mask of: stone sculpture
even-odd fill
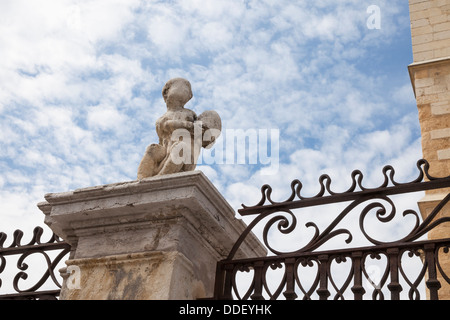
[[[221,120],[217,112],[211,110],[203,112],[198,117],[195,112],[183,107],[193,96],[190,84],[188,80],[181,78],[175,78],[168,81],[163,87],[162,94],[167,107],[167,112],[156,121],[156,131],[159,137],[159,144],[150,144],[147,148],[138,168],[137,178],[141,179],[157,175],[161,175],[194,170],[202,147],[209,148],[213,145],[220,134],[221,130]]]

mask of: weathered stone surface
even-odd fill
[[[151,252],[109,256],[98,258],[72,259],[67,262],[68,267],[75,266],[79,269],[80,280],[77,284],[78,288],[65,282],[60,299],[67,300],[158,300],[162,299],[169,300],[174,299],[179,300],[200,298],[205,296],[205,290],[202,282],[194,279],[192,263],[180,253],[174,252],[155,251]]]
[[[147,147],[138,169],[137,178],[141,179],[157,175],[161,175],[194,170],[196,165],[199,154],[202,147],[209,148],[214,144],[221,131],[221,120],[219,115],[214,111],[206,111],[197,117],[196,113],[189,109],[183,107],[193,96],[190,83],[186,79],[180,78],[175,78],[168,81],[163,87],[162,94],[167,107],[167,112],[156,121],[156,129],[159,139],[159,143],[155,144],[151,144]]]
[[[80,189],[74,191],[45,195],[47,201],[38,205],[46,215],[45,220],[52,230],[72,245],[74,251],[68,264],[82,261],[88,273],[96,274],[94,278],[103,277],[108,273],[106,267],[100,267],[99,261],[110,261],[114,257],[126,255],[157,253],[164,257],[168,254],[175,254],[178,262],[185,259],[192,264],[192,277],[188,282],[199,283],[207,296],[211,296],[214,282],[216,262],[226,256],[235,242],[246,226],[242,221],[235,218],[234,211],[208,179],[199,171],[194,171],[155,177],[140,180]],[[265,250],[257,238],[251,235],[239,253],[240,258],[265,255]],[[174,277],[170,267],[180,267],[177,263],[162,261],[161,265],[167,265],[163,269],[155,268],[148,270],[155,273],[165,270]],[[171,292],[160,297],[162,300],[179,294]],[[93,271],[91,266],[98,266],[101,270]],[[136,267],[137,272],[143,272],[141,268]],[[165,281],[165,285],[170,287],[170,282]],[[80,293],[72,297],[87,295]],[[153,263],[157,256],[151,256]],[[135,279],[136,275],[130,275],[131,279]],[[139,297],[150,295],[141,293]],[[156,290],[150,286],[148,290]]]

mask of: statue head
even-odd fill
[[[162,90],[162,95],[166,103],[168,108],[175,107],[183,107],[193,96],[190,83],[188,80],[181,78],[175,78],[168,81],[164,86]]]

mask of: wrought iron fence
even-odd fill
[[[409,300],[423,298],[418,289],[419,285],[424,282],[429,291],[429,299],[438,299],[438,292],[442,281],[450,283],[449,275],[445,273],[441,259],[449,259],[450,238],[431,240],[421,240],[422,236],[442,224],[450,222],[450,217],[438,217],[441,211],[450,199],[449,193],[422,222],[419,213],[411,209],[404,210],[402,216],[414,219],[414,225],[408,234],[399,240],[387,241],[378,240],[367,231],[367,218],[372,211],[380,223],[387,223],[396,217],[397,208],[392,198],[395,195],[450,187],[450,177],[442,178],[432,177],[429,173],[429,163],[424,160],[418,160],[417,165],[419,172],[417,179],[407,183],[400,183],[394,179],[395,171],[390,165],[383,168],[384,181],[378,188],[368,188],[362,185],[363,175],[358,169],[352,173],[352,184],[348,190],[339,193],[331,190],[331,178],[327,175],[323,175],[319,178],[320,190],[315,196],[306,197],[301,194],[302,183],[295,179],[291,184],[291,194],[285,201],[277,202],[272,199],[272,188],[265,184],[261,189],[261,200],[254,206],[244,206],[239,211],[242,216],[256,215],[237,241],[226,259],[218,262],[217,266],[214,299],[302,299],[309,300],[316,296],[320,299],[339,299],[352,298],[358,300],[365,298],[398,300],[405,286]],[[308,242],[293,250],[283,252],[271,244],[269,232],[275,230],[285,236],[293,233],[297,226],[298,215],[293,210],[332,204],[347,204],[322,231],[314,221],[308,221],[305,226],[312,230],[313,235]],[[348,229],[339,227],[341,221],[354,211],[359,211],[359,231],[370,245],[353,248],[344,248],[329,250],[320,250],[338,236],[346,236],[346,244],[351,244],[354,234]],[[250,232],[262,222],[262,239],[271,256],[246,259],[234,259],[240,246]],[[405,260],[417,258],[422,266],[413,278],[405,270]],[[371,276],[367,266],[371,260],[385,260],[377,280]],[[340,264],[347,264],[347,271],[334,273],[333,268]],[[275,285],[269,281],[271,272],[279,270]],[[249,274],[247,288],[243,288],[241,275]]]
[[[26,245],[21,243],[23,232],[17,229],[13,234],[10,246],[4,246],[7,239],[7,235],[0,231],[0,277],[4,271],[7,265],[7,257],[18,256],[17,267],[20,271],[15,274],[12,280],[12,285],[14,293],[1,294],[0,299],[19,299],[48,300],[57,299],[60,293],[61,284],[59,275],[55,275],[55,269],[59,262],[69,254],[71,247],[57,236],[54,233],[47,242],[42,242],[41,237],[44,231],[41,227],[35,227],[32,238]],[[29,275],[28,266],[25,262],[30,256],[35,254],[41,255],[45,261],[45,270],[40,279],[35,283],[27,288],[21,288],[20,281],[27,279]],[[55,289],[44,290],[42,286],[49,281]],[[0,278],[0,288],[4,284]],[[50,255],[51,251],[55,255]]]
[[[272,188],[265,184],[261,189],[261,200],[254,206],[244,206],[238,211],[242,216],[256,216],[238,239],[226,259],[218,262],[214,295],[214,299],[312,299],[316,296],[320,299],[344,299],[349,297],[349,290],[354,299],[359,300],[368,296],[373,299],[398,299],[405,286],[409,300],[422,298],[419,287],[424,282],[429,291],[429,299],[437,299],[442,282],[450,283],[448,272],[442,265],[442,258],[449,260],[450,238],[429,240],[420,240],[425,234],[444,223],[450,222],[450,217],[438,217],[440,213],[450,200],[449,192],[422,222],[419,214],[411,209],[404,210],[402,216],[413,218],[414,225],[406,236],[398,240],[390,241],[375,239],[367,229],[367,217],[373,213],[378,221],[386,223],[394,219],[398,211],[392,197],[398,195],[421,191],[450,187],[450,177],[442,178],[432,177],[429,173],[429,163],[420,159],[417,164],[419,174],[416,180],[402,184],[394,179],[395,171],[390,165],[383,168],[384,182],[377,188],[368,188],[362,185],[363,176],[360,171],[353,171],[351,188],[343,192],[334,192],[331,188],[331,178],[326,174],[319,178],[320,190],[315,196],[306,197],[301,194],[302,183],[295,179],[291,184],[291,195],[284,201],[279,202],[272,199]],[[0,299],[55,299],[59,296],[61,285],[54,269],[70,252],[71,246],[53,234],[47,242],[40,241],[44,229],[36,227],[30,242],[22,244],[23,231],[15,230],[10,245],[4,246],[7,239],[6,233],[0,233],[0,277],[5,270],[8,256],[18,256],[17,267],[20,271],[14,275],[12,283],[15,293],[0,295]],[[305,226],[314,233],[307,243],[293,250],[284,251],[271,244],[270,232],[274,229],[284,235],[292,234],[297,227],[299,218],[293,210],[340,203],[346,205],[322,231],[314,221],[308,221]],[[334,239],[343,235],[347,244],[351,243],[355,235],[349,229],[340,227],[341,221],[354,211],[359,211],[359,231],[371,245],[354,248],[322,249]],[[250,232],[261,224],[262,240],[269,251],[270,256],[247,259],[234,259],[240,246]],[[33,254],[41,255],[46,262],[46,270],[38,281],[27,288],[21,288],[19,282],[28,278],[28,265],[24,262]],[[420,259],[420,269],[413,278],[406,272],[405,259]],[[371,260],[385,260],[377,279],[371,276],[367,266]],[[243,282],[239,278],[239,274],[250,274],[248,288],[242,289]],[[269,277],[270,271],[279,271],[279,276],[274,286]],[[338,273],[333,271],[336,265],[348,264],[347,271]],[[50,281],[57,289],[46,290],[42,287]],[[0,279],[0,289],[3,283]]]

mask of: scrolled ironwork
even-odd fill
[[[295,281],[299,290],[300,290],[303,295],[303,300],[312,300],[312,296],[319,284],[320,277],[319,268],[319,261],[313,257],[309,257],[305,258],[304,257],[297,259],[296,264],[294,276],[295,276]],[[316,265],[315,276],[309,289],[305,288],[303,283],[300,279],[299,270],[300,264],[304,268],[308,267],[313,268],[315,263]]]
[[[239,264],[237,265],[236,265],[232,272],[232,277],[231,279],[233,291],[236,296],[239,300],[247,300],[250,296],[252,292],[254,289],[255,282],[254,281],[254,277],[249,287],[242,297],[241,296],[238,290],[238,287],[236,282],[236,278],[237,272],[244,272],[249,273],[253,270],[252,264]]]
[[[419,300],[421,296],[418,288],[420,284],[423,280],[427,269],[427,262],[425,261],[423,262],[422,267],[419,273],[413,282],[406,273],[404,266],[403,260],[403,256],[406,252],[409,258],[417,257],[419,258],[423,255],[423,251],[419,248],[410,247],[405,249],[400,252],[399,257],[399,270],[405,280],[409,286],[408,295],[409,300]]]
[[[352,273],[354,272],[353,267],[353,263],[351,259],[345,254],[338,253],[330,257],[328,264],[328,273],[327,273],[331,286],[335,289],[336,293],[333,300],[340,300],[338,299],[344,300],[344,293],[348,286],[349,286],[354,274]],[[339,264],[344,263],[350,261],[350,265],[348,274],[346,274],[345,279],[343,283],[339,288],[336,283],[334,277],[331,271],[331,267],[334,261]]]
[[[285,284],[286,278],[286,272],[284,272],[283,276],[276,289],[273,293],[269,288],[267,276],[269,271],[269,267],[272,270],[283,269],[284,267],[283,263],[280,261],[274,261],[272,262],[266,263],[263,270],[264,277],[263,278],[263,286],[268,295],[270,300],[274,300],[278,298],[282,291]]]
[[[450,275],[445,272],[440,262],[441,259],[440,258],[439,250],[443,248],[442,253],[445,254],[449,254],[450,250],[450,244],[445,244],[447,245],[441,245],[436,247],[435,256],[436,265],[442,277],[449,283],[450,283]]]
[[[240,245],[253,227],[263,219],[271,215],[275,215],[265,224],[262,235],[263,241],[270,252],[276,255],[297,253],[316,250],[329,241],[339,235],[346,235],[345,243],[348,244],[352,242],[353,236],[350,230],[343,228],[336,228],[338,224],[358,206],[363,204],[369,202],[361,211],[359,215],[359,223],[360,231],[369,242],[376,245],[398,242],[404,242],[413,241],[419,238],[440,224],[450,221],[450,217],[444,217],[435,219],[442,208],[447,204],[450,199],[450,195],[446,196],[425,220],[421,224],[419,215],[416,211],[409,209],[403,212],[402,217],[410,216],[414,217],[414,225],[409,233],[404,237],[400,239],[388,241],[384,241],[376,239],[366,230],[365,223],[366,218],[370,213],[375,211],[376,218],[382,223],[387,223],[393,220],[397,213],[396,207],[393,201],[387,196],[383,195],[379,195],[375,198],[363,197],[352,202],[343,210],[338,215],[322,232],[313,221],[306,222],[305,227],[314,229],[314,234],[307,244],[297,249],[288,252],[276,249],[270,244],[269,237],[269,233],[276,225],[276,230],[284,235],[292,233],[297,228],[297,217],[289,208],[274,212],[270,211],[261,213],[258,217],[254,219],[248,229],[236,243],[234,248],[230,252],[229,259],[233,257]],[[389,204],[389,208],[384,204],[379,200],[382,200]]]
[[[44,230],[40,227],[34,228],[31,240],[27,244],[22,244],[22,240],[24,233],[20,230],[15,230],[10,244],[5,246],[7,235],[0,231],[0,274],[5,270],[7,263],[6,256],[19,255],[16,267],[20,271],[16,273],[12,281],[12,286],[16,293],[1,294],[0,299],[55,299],[59,294],[61,286],[59,278],[55,273],[56,266],[61,262],[63,258],[68,256],[71,246],[65,242],[53,233],[48,241],[42,241],[42,237]],[[19,285],[19,281],[28,279],[30,272],[28,269],[29,265],[25,262],[28,257],[35,254],[43,257],[45,262],[42,266],[46,268],[43,274],[37,282],[24,289]],[[42,290],[43,286],[49,279],[56,288],[52,290]],[[51,257],[47,252],[56,251],[57,253],[55,257]],[[0,289],[4,283],[0,278]]]
[[[450,176],[446,178],[440,178],[434,177],[429,174],[430,164],[424,159],[420,159],[416,165],[419,172],[417,178],[409,182],[399,182],[394,178],[395,174],[394,168],[390,165],[385,166],[382,170],[384,181],[380,186],[373,188],[366,187],[362,183],[364,176],[360,170],[354,170],[351,174],[352,182],[350,187],[345,192],[336,192],[331,189],[332,180],[329,175],[324,174],[319,177],[319,181],[320,191],[315,195],[310,197],[304,196],[301,193],[303,185],[297,178],[291,182],[291,194],[285,201],[276,201],[272,199],[272,188],[270,185],[266,184],[261,187],[261,199],[256,205],[250,206],[242,204],[243,209],[239,210],[240,213],[252,212],[250,209],[257,209],[262,206],[270,204],[271,205],[279,205],[291,203],[295,201],[316,200],[322,198],[329,196],[348,196],[355,193],[361,192],[365,193],[374,192],[378,192],[382,189],[389,188],[389,184],[395,187],[411,187],[416,184],[423,182],[425,177],[430,181],[442,180],[450,178]]]
[[[273,225],[277,223],[277,230],[283,234],[289,234],[295,229],[297,224],[297,220],[294,214],[289,210],[285,210],[284,212],[289,214],[291,218],[291,222],[283,215],[277,215],[269,220],[265,226],[263,232],[263,239],[264,243],[268,249],[272,252],[276,254],[281,254],[281,252],[275,249],[269,244],[268,237],[269,232]]]
[[[439,259],[443,254],[448,254],[450,246],[450,238],[424,241],[418,241],[422,236],[442,224],[450,222],[450,217],[440,217],[440,213],[450,200],[448,193],[423,221],[417,211],[410,209],[404,210],[401,214],[391,196],[409,193],[450,187],[450,177],[438,178],[429,174],[429,162],[422,159],[417,162],[418,174],[414,180],[407,182],[399,182],[395,177],[395,169],[391,166],[385,166],[382,171],[383,181],[377,188],[369,188],[363,184],[363,174],[358,169],[351,173],[352,184],[345,192],[336,192],[331,188],[332,180],[327,174],[319,177],[320,191],[312,197],[306,197],[301,194],[303,184],[298,180],[291,181],[291,194],[283,201],[275,201],[272,197],[272,188],[268,185],[262,185],[260,202],[253,206],[242,205],[238,212],[244,216],[255,216],[233,246],[227,258],[218,263],[218,279],[226,274],[229,279],[235,279],[238,269],[231,267],[236,263],[242,267],[244,265],[253,270],[252,284],[244,294],[240,295],[235,291],[237,298],[267,299],[275,299],[283,296],[287,299],[311,299],[314,292],[322,299],[345,299],[351,289],[355,299],[362,299],[366,293],[376,300],[390,299],[399,299],[401,291],[406,290],[409,299],[421,299],[419,288],[427,275],[426,286],[430,291],[430,299],[437,299],[441,280],[450,283],[449,275],[445,273]],[[298,248],[283,250],[270,244],[274,230],[282,236],[293,235],[298,230],[299,221],[296,209],[347,202],[326,226],[321,228],[313,221],[308,221],[305,226],[313,231],[312,237]],[[262,241],[273,256],[239,260],[233,260],[242,243],[255,226],[265,221],[262,231]],[[320,251],[323,246],[336,237],[344,235],[346,244],[351,244],[355,236],[349,229],[341,226],[342,220],[352,214],[356,214],[359,221],[359,231],[370,247],[348,248]],[[407,219],[412,228],[396,239],[385,239],[372,235],[368,227],[372,221],[379,222],[383,226],[392,223],[397,216],[401,219]],[[350,266],[347,274],[339,285],[331,271],[332,264],[346,262]],[[270,290],[267,281],[268,274],[273,268],[285,270],[279,284],[274,290]],[[419,257],[423,263],[418,273],[412,276],[405,272],[405,260]],[[306,267],[317,266],[316,274],[312,276],[311,288],[305,288],[299,269]],[[372,279],[367,269],[370,260],[381,260],[386,261],[380,270],[380,277]],[[221,291],[225,288],[236,290],[235,280],[223,288],[221,280],[217,280],[215,298],[232,296]],[[222,267],[222,263],[229,266],[227,271]],[[438,279],[438,272],[443,276]],[[364,287],[364,280],[369,286]]]
[[[402,183],[395,180],[395,171],[392,166],[385,166],[382,171],[385,180],[378,188],[367,188],[362,185],[363,175],[358,169],[352,172],[352,185],[346,192],[338,193],[331,190],[331,178],[327,175],[322,175],[319,179],[321,190],[314,197],[303,197],[300,193],[302,186],[301,181],[295,180],[291,183],[291,194],[286,201],[278,202],[271,199],[272,188],[268,185],[261,187],[262,197],[258,204],[250,207],[243,204],[243,208],[238,210],[241,215],[257,215],[234,245],[227,259],[232,259],[241,244],[256,224],[266,218],[270,218],[264,228],[262,237],[265,245],[275,255],[305,252],[315,250],[336,236],[343,234],[347,235],[346,244],[352,242],[353,236],[349,230],[342,228],[336,229],[337,225],[351,212],[359,205],[369,202],[362,210],[359,216],[360,230],[367,240],[374,244],[389,243],[371,237],[365,228],[364,221],[367,215],[375,209],[378,221],[385,223],[389,222],[396,216],[397,210],[395,204],[389,196],[392,195],[443,187],[450,184],[450,177],[440,178],[433,177],[429,173],[429,165],[427,161],[422,159],[417,162],[419,173],[417,178],[410,182]],[[342,202],[351,201],[349,205],[337,215],[337,216],[322,232],[312,220],[305,224],[305,227],[314,229],[314,235],[307,245],[289,252],[283,252],[272,247],[268,240],[268,232],[276,224],[279,232],[285,235],[294,231],[297,225],[297,219],[292,209]],[[390,242],[405,241],[412,241],[419,238],[430,230],[443,223],[450,221],[450,217],[435,218],[450,199],[448,194],[426,219],[421,224],[419,214],[411,209],[403,211],[403,217],[411,216],[415,218],[415,225],[408,235],[403,238]],[[389,204],[389,211],[383,203],[377,199]],[[426,176],[429,181],[423,181]],[[325,196],[326,191],[329,195]],[[285,216],[289,216],[290,220]]]
[[[11,248],[26,246],[37,245],[45,243],[49,244],[54,243],[61,243],[64,241],[58,237],[54,232],[47,242],[41,242],[41,238],[44,232],[43,228],[38,226],[33,229],[33,234],[31,239],[29,243],[25,244],[20,244],[23,237],[24,232],[18,229],[13,232],[12,240],[10,245],[5,247],[4,244],[7,238],[6,233],[0,231],[0,249]]]
[[[372,300],[385,300],[384,294],[382,289],[387,281],[389,274],[389,260],[385,251],[374,251],[372,252],[368,252],[363,256],[362,273],[367,281],[373,288],[372,295]],[[372,279],[367,269],[367,258],[381,260],[382,254],[386,259],[386,264],[382,275],[377,283],[375,281],[378,279]]]

